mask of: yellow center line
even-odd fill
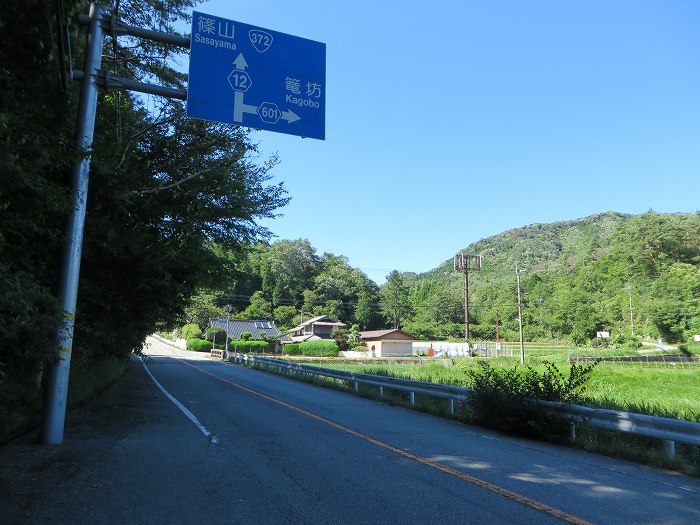
[[[241,390],[299,413],[380,447],[465,481],[516,502],[573,525],[593,525],[592,523],[556,508],[465,473],[461,472],[429,459],[406,451],[340,424],[281,400],[262,393],[221,377],[209,371],[187,362],[181,361],[185,364],[201,372]]]

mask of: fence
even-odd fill
[[[415,394],[430,396],[448,400],[450,405],[450,413],[454,415],[455,401],[468,401],[474,391],[468,388],[344,371],[294,363],[282,360],[229,352],[229,359],[237,363],[265,369],[276,369],[280,374],[286,371],[288,375],[301,374],[305,376],[323,377],[349,382],[357,392],[360,384],[374,386],[379,389],[380,396],[384,396],[384,389],[409,392],[411,404],[415,404]],[[560,403],[540,401],[541,403],[561,411],[567,416],[578,422],[594,426],[663,440],[668,457],[675,457],[675,442],[700,446],[700,423],[679,420],[612,410],[598,409]]]
[[[567,362],[572,363],[584,363],[596,361],[602,362],[608,364],[626,366],[640,366],[664,368],[687,368],[700,369],[700,361],[697,356],[682,354],[669,354],[657,353],[653,354],[623,355],[618,356],[612,355],[593,356],[589,355],[584,356],[576,355],[570,352],[567,358]]]
[[[474,342],[472,345],[474,355],[480,357],[514,357],[514,352],[515,344],[511,342]]]

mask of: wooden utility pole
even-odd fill
[[[519,268],[519,266],[516,262],[516,272],[517,290],[518,312],[519,331],[520,351],[520,361],[523,366],[525,361],[524,358],[525,357],[524,350],[523,333],[522,310],[521,288],[520,283],[520,274],[523,270]]]
[[[464,313],[465,339],[469,339],[470,335],[469,326],[469,281],[468,279],[469,271],[477,271],[481,269],[481,256],[474,256],[463,253],[458,253],[454,258],[454,270],[463,272],[464,276]]]

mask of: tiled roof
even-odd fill
[[[252,320],[230,319],[228,323],[228,337],[234,339],[239,339],[243,332],[249,332],[253,338],[258,338],[260,333],[264,333],[268,338],[277,337],[281,335],[274,322],[266,320]],[[210,319],[209,325],[215,327],[219,327],[225,330],[227,329],[227,318],[224,317]]]
[[[308,320],[302,323],[294,328],[289,330],[291,332],[297,331],[307,326],[311,325],[334,326],[344,327],[346,323],[337,322],[330,318],[326,315],[322,315]]]
[[[364,340],[374,340],[379,339],[392,338],[386,336],[394,335],[401,339],[412,340],[413,338],[411,335],[399,329],[387,329],[389,330],[384,330],[364,331],[360,332],[360,337]]]

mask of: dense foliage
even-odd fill
[[[212,290],[201,290],[190,298],[189,315],[188,319],[197,322],[204,328],[208,323],[208,319],[224,314],[222,307],[228,303],[234,307],[231,318],[262,320],[275,320],[278,327],[283,329],[294,327],[302,320],[307,320],[315,316],[326,315],[349,325],[356,324],[364,329],[373,329],[382,326],[382,319],[378,305],[380,300],[379,287],[361,271],[350,266],[346,257],[325,253],[320,257],[307,239],[279,240],[272,243],[262,242],[248,245],[244,254],[220,251],[229,260],[231,277],[221,279]]]
[[[338,357],[338,346],[334,341],[324,340],[312,340],[310,341],[306,341],[299,344],[299,349],[302,355],[308,356],[327,357]]]
[[[96,362],[113,358],[121,359],[140,346],[157,322],[182,325],[185,301],[201,289],[210,289],[230,269],[230,257],[269,234],[256,220],[271,216],[287,201],[282,186],[269,183],[275,159],[258,163],[255,145],[243,129],[185,118],[183,102],[116,92],[101,92],[98,103],[73,349],[72,367],[90,368]],[[40,369],[55,356],[54,341],[59,315],[56,298],[66,219],[72,205],[69,185],[71,165],[80,155],[72,150],[79,86],[64,74],[70,67],[64,35],[70,34],[73,66],[81,64],[85,32],[75,24],[77,15],[88,11],[88,2],[80,0],[49,2],[11,0],[3,4],[0,23],[0,81],[3,93],[0,102],[0,324],[4,328],[0,357],[0,419],[18,407],[37,406]],[[131,38],[107,36],[102,67],[125,77],[180,88],[186,86],[186,76],[168,66],[184,49]],[[184,20],[194,0],[121,0],[115,3],[120,18],[133,25],[171,32],[174,21]]]
[[[654,338],[661,337],[670,342],[684,341],[700,332],[700,214],[660,214],[648,212],[637,216],[607,213],[573,221],[533,225],[516,229],[473,243],[464,250],[468,254],[482,256],[482,271],[470,273],[470,328],[474,339],[495,339],[498,325],[500,339],[517,340],[517,303],[515,263],[526,270],[521,275],[525,340],[570,339],[575,343],[588,344],[598,331],[611,332],[610,343],[635,347],[634,339],[644,336]],[[404,280],[409,283],[411,303],[416,313],[413,318],[402,323],[402,327],[417,336],[427,338],[460,337],[463,333],[462,274],[453,271],[451,259],[434,270],[422,275],[404,274]]]
[[[262,340],[244,340],[230,340],[228,344],[229,350],[241,353],[266,353],[271,352],[271,347],[269,342]]]
[[[191,338],[193,339],[188,339],[186,343],[186,347],[188,350],[202,352],[209,352],[213,347],[213,342],[197,338]]]
[[[479,370],[470,372],[474,394],[467,404],[471,411],[475,421],[479,424],[521,435],[558,441],[566,440],[571,435],[571,422],[556,410],[538,403],[532,400],[576,403],[585,390],[586,383],[595,364],[571,365],[566,376],[553,364],[545,361],[543,371],[538,371],[531,367],[521,368],[516,366],[510,369],[492,367],[486,362],[482,362]]]
[[[662,338],[668,342],[681,342],[700,332],[700,215],[646,213],[636,216],[607,213],[572,221],[524,226],[474,243],[463,251],[482,257],[482,271],[470,272],[470,332],[474,340],[495,340],[497,333],[502,340],[518,340],[515,264],[520,263],[523,304],[524,336],[526,340],[567,340],[576,345],[612,345],[633,350],[640,346],[640,337]],[[275,319],[281,328],[293,327],[301,320],[323,314],[364,330],[399,327],[422,340],[462,339],[464,333],[463,274],[454,271],[451,260],[422,275],[392,271],[380,289],[361,272],[349,266],[345,257],[328,254],[319,257],[307,240],[283,241],[249,246],[246,257],[231,261],[237,272],[236,281],[223,281],[221,289],[236,289],[236,293],[209,299],[209,305],[231,301],[237,306],[237,317]],[[611,333],[610,340],[598,340],[595,336],[598,331]]]

